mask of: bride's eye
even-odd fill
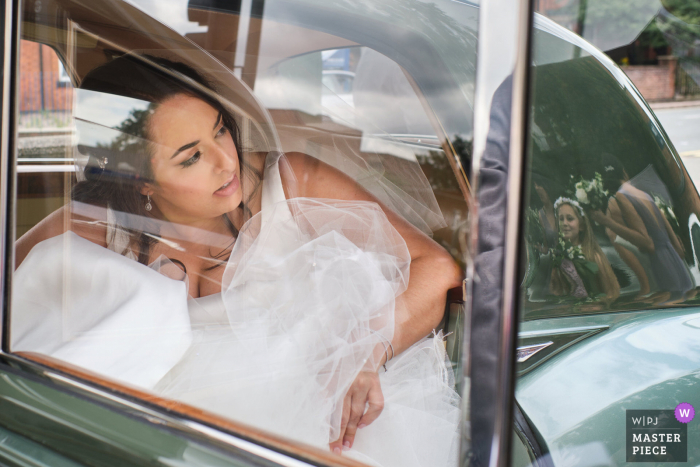
[[[201,156],[201,152],[197,151],[192,157],[184,161],[180,164],[183,168],[185,168],[189,167],[194,164],[199,160]]]
[[[215,136],[217,137],[222,136],[228,132],[228,128],[226,126],[222,125],[218,131]]]

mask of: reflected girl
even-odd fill
[[[590,223],[583,209],[577,201],[568,198],[560,197],[554,203],[560,238],[559,246],[554,252],[555,256],[559,254],[558,266],[552,272],[550,288],[551,293],[561,296],[568,295],[577,298],[595,298],[599,296],[604,296],[606,300],[614,300],[620,295],[620,286],[607,258],[598,244],[593,233]]]
[[[683,246],[666,218],[656,205],[652,197],[632,184],[620,161],[614,156],[604,155],[605,171],[605,180],[608,190],[616,195],[609,202],[606,215],[599,211],[591,212],[591,218],[605,227],[610,238],[614,241],[618,236],[635,247],[642,254],[647,256],[650,267],[644,268],[644,272],[649,278],[649,283],[657,287],[650,292],[663,292],[661,300],[682,298],[694,285],[683,258],[684,254]],[[624,259],[634,269],[633,264],[638,263],[637,270],[643,266],[630,252]]]

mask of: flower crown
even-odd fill
[[[585,217],[584,211],[579,202],[570,198],[566,197],[559,197],[554,203],[554,207],[555,213],[562,204],[569,204],[577,209],[581,217]]]

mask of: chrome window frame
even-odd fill
[[[2,94],[0,104],[0,196],[2,200],[0,204],[0,264],[4,267],[0,267],[0,293],[2,297],[2,302],[0,308],[0,354],[9,353],[9,316],[5,312],[11,300],[9,292],[11,288],[11,273],[14,262],[14,250],[8,246],[13,244],[14,234],[14,222],[9,221],[14,217],[14,165],[11,160],[15,145],[15,139],[11,132],[15,119],[15,99],[12,98],[15,93],[17,62],[19,43],[16,32],[19,21],[19,9],[15,2],[5,0],[4,5],[4,27],[2,60],[3,64],[2,83]]]
[[[510,466],[510,451],[513,417],[515,350],[519,290],[517,279],[520,256],[520,240],[522,228],[523,179],[528,137],[529,91],[531,28],[533,20],[533,0],[483,0],[480,5],[479,28],[479,46],[477,56],[477,73],[475,94],[472,180],[473,194],[470,248],[474,260],[468,264],[465,294],[472,329],[465,329],[465,343],[470,349],[470,361],[465,361],[464,374],[471,378],[472,384],[479,377],[488,374],[495,391],[488,393],[472,386],[469,400],[462,401],[466,407],[486,407],[493,425],[478,433],[485,445],[480,456],[466,449],[467,444],[463,440],[460,455],[460,465],[499,467]],[[495,110],[492,106],[491,76],[501,70],[504,53],[512,62],[512,78],[509,139],[505,193],[505,207],[500,213],[505,220],[504,230],[497,233],[503,249],[500,263],[496,266],[501,274],[501,280],[498,331],[488,349],[481,347],[475,339],[483,330],[474,319],[482,311],[474,300],[480,282],[475,269],[482,241],[488,233],[479,229],[481,193],[479,184],[482,162],[486,151],[491,119]],[[490,362],[479,361],[477,357],[491,352],[498,357]],[[494,53],[494,43],[499,45],[501,53]],[[514,12],[512,17],[502,12]]]

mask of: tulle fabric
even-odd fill
[[[223,276],[222,301],[228,323],[217,326],[209,322],[195,330],[195,342],[188,354],[155,389],[161,394],[217,410],[232,418],[318,446],[325,446],[338,437],[343,397],[362,368],[376,368],[382,339],[392,339],[396,299],[407,287],[410,258],[405,243],[375,203],[296,199],[278,203],[250,220],[241,231]]]
[[[338,437],[343,399],[355,377],[363,368],[376,367],[383,336],[391,340],[397,299],[407,286],[410,258],[405,243],[375,203],[301,199],[277,203],[249,221],[242,230],[225,271],[221,298],[191,299],[190,312],[209,317],[194,328],[195,341],[185,358],[155,387],[155,392],[220,413],[235,420],[324,449]],[[419,341],[388,364],[388,371],[379,370],[386,409],[374,423],[358,431],[354,447],[343,454],[370,465],[388,467],[456,466],[458,448],[459,396],[455,393],[453,375],[447,361],[442,334]]]
[[[15,275],[12,329],[12,349],[41,352],[129,384],[322,449],[338,437],[343,398],[360,370],[376,366],[383,353],[382,339],[392,339],[395,312],[408,283],[410,259],[406,244],[377,205],[369,202],[295,199],[270,205],[243,226],[223,275],[222,294],[187,300],[186,282],[175,266],[162,256],[148,268],[70,233],[42,242],[33,249]],[[386,406],[378,420],[357,432],[355,445],[343,454],[376,467],[420,467],[457,465],[459,403],[441,335],[423,339],[393,359],[379,375]]]
[[[386,372],[380,370],[380,380],[385,402],[384,410],[376,421],[358,431],[353,448],[342,454],[373,466],[390,467],[423,467],[444,466],[451,467],[458,466],[460,406],[460,398],[454,390],[454,377],[446,355],[443,335],[439,333],[432,337],[421,340],[389,362]]]

